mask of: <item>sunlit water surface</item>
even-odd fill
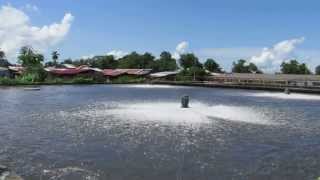
[[[8,166],[27,179],[66,179],[70,180],[87,179],[169,179],[198,179],[298,179],[316,179],[320,174],[320,117],[320,96],[314,95],[295,94],[287,95],[280,93],[257,91],[149,85],[102,85],[98,86],[43,86],[40,91],[25,91],[21,88],[0,88],[0,164]],[[189,95],[191,99],[190,109],[180,109],[180,99],[181,95]]]

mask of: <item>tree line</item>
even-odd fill
[[[45,60],[43,55],[33,50],[31,46],[26,46],[21,48],[18,57],[18,63],[27,68],[27,72],[32,72],[39,71],[45,67],[60,67],[64,64],[72,64],[76,66],[84,65],[88,65],[95,68],[106,69],[124,68],[129,69],[133,68],[140,69],[151,69],[155,72],[166,71],[174,71],[178,69],[182,69],[182,74],[186,76],[204,75],[209,72],[222,73],[223,71],[220,65],[213,59],[209,58],[203,63],[201,63],[198,57],[192,53],[181,54],[179,59],[175,59],[169,51],[163,51],[158,58],[148,52],[141,54],[133,52],[117,59],[112,55],[107,55],[95,56],[91,58],[82,59],[66,59],[63,61],[59,62],[59,58],[60,54],[56,51],[53,51],[51,55],[51,60],[44,63]],[[296,60],[290,60],[282,63],[280,69],[282,74],[312,74],[305,63],[300,63]],[[232,72],[237,73],[264,73],[255,64],[243,59],[233,62]],[[0,67],[8,67],[10,64],[6,58],[4,51],[0,51]],[[320,75],[320,65],[315,70],[316,74]]]

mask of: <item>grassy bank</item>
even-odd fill
[[[45,80],[40,82],[34,81],[32,81],[29,79],[21,77],[15,78],[4,78],[0,77],[0,86],[14,86],[35,85],[58,85],[87,84],[124,84],[141,83],[145,83],[146,79],[142,77],[136,77],[122,76],[124,77],[120,77],[109,80],[97,80],[93,78],[87,77],[77,77],[69,79],[58,78],[46,79]]]

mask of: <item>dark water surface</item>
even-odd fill
[[[96,86],[43,86],[40,91],[25,91],[21,88],[0,88],[0,164],[8,166],[26,179],[36,180],[43,179],[64,179],[73,180],[90,179],[171,180],[234,179],[245,180],[250,179],[311,180],[320,176],[320,96],[294,94],[288,95],[258,91],[165,86],[136,85],[132,86],[116,85],[100,85]],[[179,99],[184,93],[191,97],[191,109],[180,109]]]

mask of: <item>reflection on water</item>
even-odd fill
[[[310,101],[306,99],[280,99],[261,96],[261,92],[236,90],[165,86],[119,86],[44,86],[40,92],[29,92],[14,88],[0,90],[0,117],[0,163],[8,166],[27,179],[66,179],[70,180],[87,179],[212,179],[313,179],[319,176],[320,163],[319,146],[320,125],[318,115],[320,108],[320,101]],[[187,93],[191,98],[191,109],[180,109],[180,97]],[[298,95],[306,98],[310,95]]]

